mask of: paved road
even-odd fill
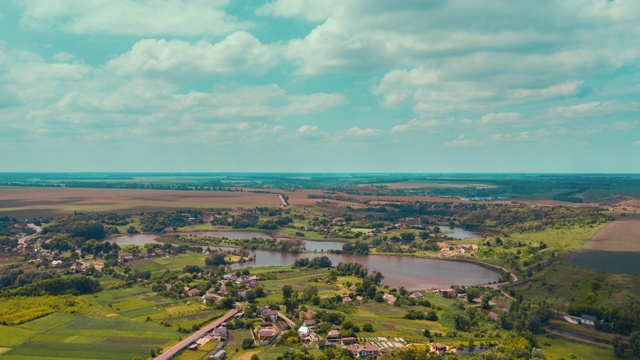
[[[162,354],[155,358],[157,360],[165,360],[170,359],[180,351],[204,336],[206,333],[211,331],[222,323],[226,321],[233,316],[239,311],[235,309],[232,309],[222,317],[209,324],[187,338],[162,353]]]

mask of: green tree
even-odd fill
[[[242,342],[242,347],[243,349],[247,349],[253,347],[254,341],[252,338],[244,338]]]
[[[629,342],[633,355],[638,356],[640,356],[640,331],[636,331],[632,333],[631,333],[629,337]]]
[[[290,299],[293,293],[293,289],[291,285],[284,285],[282,288],[283,299],[286,300]]]
[[[362,330],[366,332],[374,332],[374,329],[371,323],[366,323],[364,324],[363,325]]]
[[[620,358],[624,357],[625,351],[626,346],[625,345],[624,340],[620,335],[616,335],[612,337],[611,344],[613,348],[614,354],[615,357]]]

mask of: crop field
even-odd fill
[[[12,359],[52,358],[59,359],[129,359],[136,356],[146,357],[150,348],[158,348],[177,338],[175,330],[165,328],[152,324],[141,322],[124,321],[116,319],[104,319],[92,318],[76,315],[60,314],[56,313],[15,327],[0,326],[0,346],[12,349],[2,354],[3,358]]]
[[[583,266],[603,271],[622,274],[624,273],[640,275],[640,263],[637,261],[640,256],[640,218],[636,217],[632,217],[619,220],[611,223],[598,232],[578,251],[568,257],[567,261],[572,264]]]
[[[36,216],[47,216],[59,214],[69,214],[75,211],[84,212],[118,212],[127,213],[141,211],[153,211],[185,208],[202,209],[249,207],[263,206],[278,207],[280,202],[275,194],[261,194],[242,192],[199,191],[147,190],[113,189],[55,188],[30,188],[0,187],[0,214],[8,214],[21,217]]]

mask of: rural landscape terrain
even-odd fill
[[[1,173],[0,178],[0,357],[10,359],[345,359],[361,357],[416,359],[592,359],[637,358],[640,354],[640,179],[637,175],[495,174],[295,174]]]

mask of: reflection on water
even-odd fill
[[[340,262],[356,262],[368,267],[370,271],[376,270],[381,272],[384,276],[383,283],[392,287],[402,286],[411,290],[439,288],[447,288],[452,284],[467,285],[478,285],[498,281],[501,277],[497,273],[474,264],[459,262],[388,255],[372,255],[366,256],[328,253],[329,250],[339,250],[343,246],[340,242],[304,240],[307,249],[318,252],[312,253],[290,254],[264,250],[258,250],[251,252],[257,256],[254,261],[233,264],[232,268],[237,269],[241,268],[283,265],[291,265],[295,260],[306,257],[311,258],[321,256],[328,256],[335,266]],[[155,240],[159,235],[153,234],[137,234],[133,235],[123,235],[109,240],[121,245],[143,245],[147,243],[159,243]],[[250,234],[263,234],[256,232],[226,232],[224,233],[243,234],[242,238],[246,238]],[[199,234],[210,236],[212,232],[199,232]],[[224,232],[214,232],[219,235]],[[215,245],[210,248],[220,248]]]

